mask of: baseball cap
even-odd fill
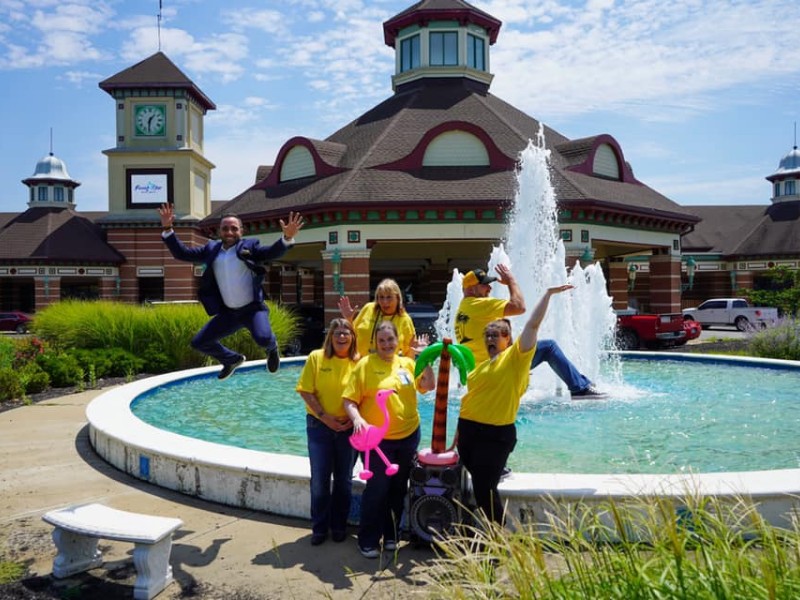
[[[483,269],[475,269],[468,272],[462,279],[462,288],[468,288],[480,284],[490,284],[493,282],[497,281],[497,277],[490,276]]]

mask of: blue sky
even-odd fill
[[[472,4],[503,21],[497,43],[491,47],[491,92],[572,139],[608,132],[618,140],[637,177],[680,204],[767,204],[772,190],[765,179],[794,144],[794,123],[800,119],[800,63],[797,59],[800,1],[791,0],[477,0]],[[382,22],[413,4],[413,0],[163,0],[161,48],[219,107],[206,116],[206,156],[217,166],[212,175],[212,199],[228,200],[252,184],[258,165],[272,165],[282,143],[296,135],[323,139],[391,94],[393,50],[383,44]],[[33,173],[36,162],[49,151],[52,126],[55,154],[66,162],[71,176],[82,183],[76,198],[79,211],[107,209],[106,159],[101,151],[114,146],[114,101],[97,87],[98,82],[158,51],[158,0],[0,0],[0,114],[4,115],[0,143],[0,211],[23,211],[27,206],[26,187],[19,182]]]

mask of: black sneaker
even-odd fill
[[[608,397],[608,394],[602,392],[598,390],[593,386],[590,386],[580,391],[571,393],[571,397],[574,399],[603,399]]]
[[[325,542],[328,535],[319,533],[312,534],[310,542],[312,546],[318,546]]]
[[[224,365],[221,371],[219,372],[218,377],[219,380],[224,380],[231,376],[237,368],[245,362],[246,358],[244,355],[240,355],[240,358],[235,362],[230,364]]]
[[[277,347],[268,353],[266,367],[269,372],[272,373],[276,372],[279,368],[280,362],[280,357],[279,352]]]

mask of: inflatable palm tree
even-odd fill
[[[461,384],[465,386],[468,373],[475,367],[475,361],[472,352],[466,346],[452,343],[452,339],[444,338],[442,342],[438,342],[425,349],[417,358],[415,370],[415,377],[419,376],[425,368],[439,358],[438,374],[437,378],[431,448],[420,451],[419,456],[420,461],[429,464],[449,464],[457,461],[457,455],[453,452],[447,452],[447,410],[451,362],[455,365],[459,372]]]

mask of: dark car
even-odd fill
[[[312,351],[316,349],[321,348],[324,341],[326,328],[324,307],[314,305],[298,305],[292,307],[292,311],[299,316],[299,324],[300,328],[298,334],[291,340],[286,345],[283,349],[284,355],[289,356],[307,355]]]
[[[0,315],[0,331],[9,331],[21,334],[28,331],[30,322],[32,321],[32,317],[25,313],[17,311],[1,312]]]
[[[406,310],[413,322],[417,335],[428,334],[430,338],[430,342],[434,342],[439,338],[435,328],[435,323],[439,315],[439,309],[432,304],[417,302],[412,302],[405,305]]]

